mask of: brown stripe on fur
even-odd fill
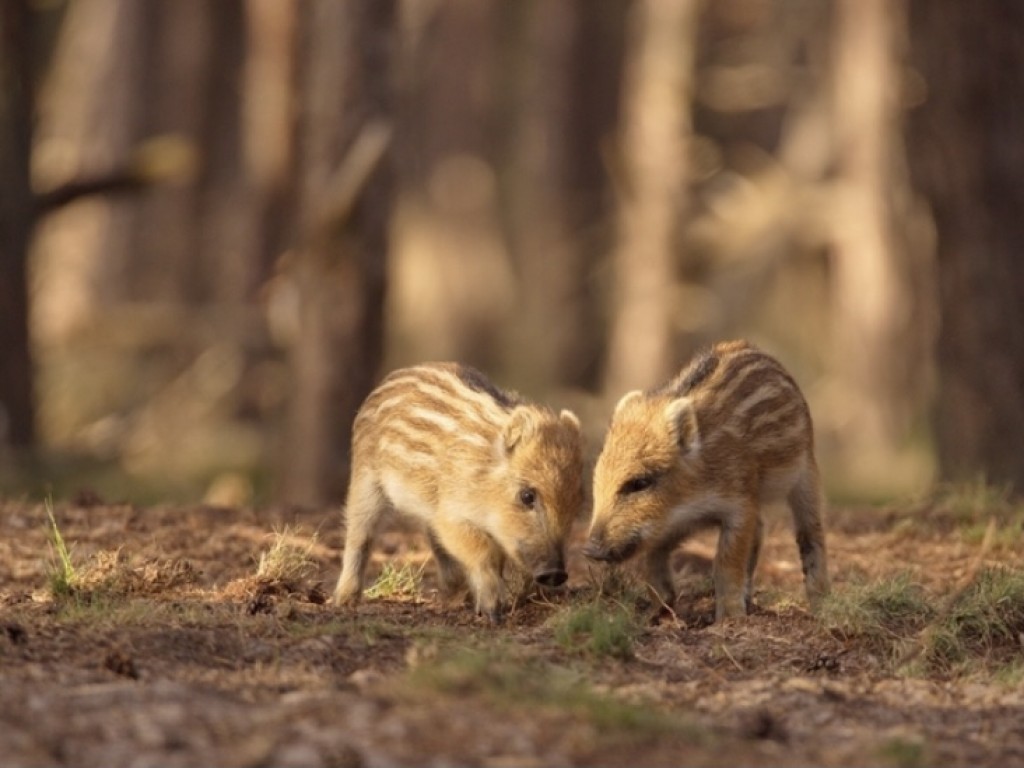
[[[652,395],[670,394],[676,398],[690,393],[705,383],[705,381],[715,373],[721,361],[720,357],[714,353],[711,348],[706,348],[677,376],[664,386],[652,391]]]
[[[748,366],[743,369],[743,374],[724,382],[701,396],[701,402],[714,423],[723,425],[729,423],[737,414],[737,409],[747,398],[752,396],[759,390],[767,386],[777,386],[778,378],[772,369],[759,366]]]
[[[754,427],[765,418],[782,411],[790,412],[805,411],[806,407],[798,393],[785,389],[776,394],[751,406],[743,415],[745,420],[750,427]]]
[[[806,408],[796,405],[778,410],[774,413],[761,414],[758,420],[748,422],[747,433],[754,439],[769,439],[778,437],[780,430],[784,430],[794,424],[800,424],[798,431],[802,434],[809,429],[809,419]]]
[[[499,407],[507,411],[522,403],[521,398],[515,393],[501,389],[494,384],[480,371],[467,365],[458,365],[453,372],[463,384],[471,389],[489,395]]]
[[[386,379],[378,389],[369,396],[360,412],[360,418],[380,417],[386,420],[390,414],[378,414],[377,409],[387,402],[394,402],[393,410],[399,411],[411,406],[432,411],[451,419],[475,421],[482,430],[497,427],[503,412],[496,402],[493,409],[485,409],[484,405],[475,399],[466,398],[459,382],[451,371],[417,368]]]

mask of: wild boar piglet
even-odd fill
[[[761,506],[784,499],[791,509],[808,599],[814,608],[829,591],[826,549],[822,520],[823,496],[814,450],[812,419],[800,388],[778,361],[742,340],[719,343],[697,355],[677,376],[656,390],[626,393],[617,404],[594,472],[594,511],[584,555],[598,561],[621,562],[643,551],[649,584],[669,606],[676,600],[669,558],[677,544],[701,528],[717,525],[721,529],[714,566],[716,619],[745,615],[749,609],[752,577],[757,562],[763,533]]]
[[[374,531],[383,513],[392,508],[424,522],[445,596],[455,595],[468,583],[477,612],[499,621],[507,600],[502,571],[507,561],[532,574],[537,583],[552,588],[566,582],[565,547],[571,526],[583,504],[581,430],[577,417],[571,411],[554,412],[495,386],[478,370],[456,363],[431,363],[394,371],[368,396],[358,412],[353,426],[352,467],[345,511],[346,530],[342,569],[332,600],[338,605],[360,598]]]

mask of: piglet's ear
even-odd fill
[[[634,390],[625,394],[617,403],[614,410],[614,415],[617,415],[626,406],[631,402],[642,398],[643,394],[641,390]]]
[[[690,398],[684,397],[671,401],[665,408],[664,414],[669,426],[670,433],[683,454],[694,456],[699,452],[701,445],[699,426],[696,413]]]
[[[560,420],[564,425],[572,427],[577,431],[581,431],[581,424],[579,419],[574,412],[567,410],[562,410],[559,415]]]
[[[505,453],[510,453],[521,443],[531,438],[537,427],[535,414],[528,407],[518,406],[511,412],[502,430],[501,439]]]

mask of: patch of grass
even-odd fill
[[[102,626],[126,627],[151,624],[160,617],[162,610],[161,604],[142,599],[136,600],[119,598],[109,593],[83,591],[74,593],[73,598],[61,601],[57,615],[62,621],[71,624],[83,624],[91,627]]]
[[[319,572],[319,564],[312,555],[317,543],[316,533],[306,536],[287,526],[274,530],[272,545],[258,556],[255,574],[231,581],[222,591],[222,596],[246,601],[246,610],[252,614],[265,613],[280,609],[282,617],[288,615],[290,609],[287,601],[297,597],[318,604],[325,602],[326,598],[315,579]]]
[[[106,606],[113,601],[132,595],[156,595],[179,587],[194,585],[201,574],[188,560],[154,558],[134,563],[121,549],[96,552],[84,565],[77,566],[73,563],[70,551],[51,516],[51,544],[52,557],[50,577],[51,594],[65,603],[75,603],[82,608],[95,605]]]
[[[882,744],[879,750],[879,755],[882,759],[898,768],[918,768],[927,765],[925,746],[919,741],[900,737],[893,737]]]
[[[993,677],[996,682],[1005,688],[1011,690],[1020,687],[1024,681],[1024,659],[1016,658],[997,669]]]
[[[355,623],[351,617],[336,617],[326,621],[308,620],[291,621],[281,622],[279,626],[292,639],[301,640],[324,637],[347,637],[354,631]]]
[[[1013,680],[1024,676],[1024,665],[1021,661],[1021,648],[1024,635],[1024,571],[1007,568],[983,568],[974,575],[964,588],[942,601],[930,601],[925,592],[905,574],[834,591],[822,606],[818,617],[826,628],[845,637],[863,640],[874,650],[884,653],[904,672],[913,675],[987,673]]]
[[[945,518],[961,524],[967,524],[977,522],[993,512],[1010,506],[1010,487],[1006,485],[999,486],[988,483],[984,476],[977,476],[973,480],[952,484],[945,484],[937,487],[930,500],[933,510]]]
[[[506,654],[463,649],[442,655],[428,663],[413,668],[409,677],[414,687],[459,698],[478,697],[499,709],[536,711],[541,709],[556,713],[568,713],[589,723],[602,734],[631,735],[645,738],[681,736],[692,743],[708,738],[708,733],[683,717],[651,707],[625,702],[596,691],[571,670],[532,659],[518,659]]]
[[[125,604],[124,600],[116,600],[107,595],[76,590],[61,596],[55,607],[55,615],[62,621],[72,624],[83,624],[95,625],[100,623],[125,624],[125,617],[121,614]]]
[[[258,561],[256,576],[257,580],[266,582],[299,583],[312,578],[318,573],[319,567],[312,555],[312,550],[316,546],[317,538],[315,533],[306,540],[287,525],[283,529],[274,531],[274,541],[270,548],[261,554]]]
[[[606,599],[596,599],[583,604],[571,606],[554,618],[554,638],[565,650],[597,657],[609,657],[628,660],[633,657],[634,644],[642,629],[635,611],[622,603]]]
[[[75,591],[80,580],[76,567],[73,561],[70,548],[65,541],[55,518],[51,499],[47,498],[43,503],[49,520],[49,526],[47,534],[50,550],[49,580],[51,593],[58,598],[65,598],[71,596]]]
[[[1021,638],[1024,634],[1024,572],[1006,568],[987,568],[981,570],[966,588],[956,595],[948,608],[929,630],[926,636],[925,657],[930,667],[949,671],[975,658],[1009,662],[1018,660],[1021,649]]]
[[[218,626],[228,622],[237,622],[236,616],[209,609],[209,604],[194,602],[173,602],[154,600],[150,597],[119,596],[101,592],[82,592],[73,599],[61,602],[57,616],[63,622],[71,624],[81,624],[91,627],[115,627],[121,629],[138,627],[147,628],[156,624],[165,627],[179,625],[206,626]]]
[[[826,628],[847,638],[853,637],[866,639],[876,650],[886,652],[892,657],[902,652],[907,644],[938,614],[936,609],[921,586],[913,582],[906,572],[876,582],[855,584],[843,589],[835,589],[822,604],[818,618]]]
[[[1019,546],[1024,536],[1024,512],[1015,519],[1000,526],[997,520],[991,544],[994,549],[1010,549]],[[982,544],[988,534],[989,524],[979,522],[970,524],[962,529],[961,535],[965,543],[974,546],[978,546]]]
[[[919,525],[922,520],[947,528],[961,528],[968,543],[979,543],[984,536],[989,520],[995,519],[1000,539],[1007,539],[1007,543],[1017,543],[1021,537],[1021,526],[1024,522],[1024,505],[1013,498],[1010,485],[994,485],[987,482],[984,477],[980,476],[971,481],[938,486],[923,502],[924,509],[914,513],[911,519]]]
[[[369,599],[409,597],[418,597],[421,590],[421,578],[426,563],[416,566],[407,563],[399,565],[386,562],[377,580],[365,590],[364,596]]]
[[[435,659],[444,648],[454,647],[466,639],[466,629],[427,623],[414,623],[383,617],[366,617],[358,616],[347,624],[343,632],[370,647],[390,641],[401,641],[406,647],[405,657],[408,664],[413,667],[426,659]]]

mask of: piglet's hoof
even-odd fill
[[[490,609],[480,608],[477,609],[477,614],[487,619],[489,623],[495,626],[499,626],[503,624],[505,619],[505,612],[503,607],[499,605]]]

